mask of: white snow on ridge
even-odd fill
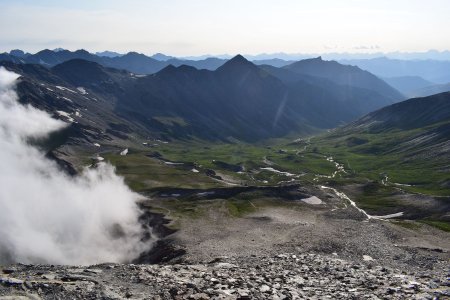
[[[57,114],[61,116],[66,117],[69,122],[74,122],[74,119],[69,115],[71,114],[64,111],[56,111]]]
[[[97,143],[92,144],[97,147],[101,147],[101,145]]]
[[[77,87],[77,90],[83,95],[84,95],[88,94],[85,89],[86,88],[81,87]]]
[[[55,86],[56,88],[64,91],[68,91],[73,93],[77,93],[76,92],[66,87],[60,86]]]

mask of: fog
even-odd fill
[[[126,186],[122,178],[116,175],[113,166],[105,163],[99,164],[97,168],[85,169],[79,176],[71,177],[60,170],[54,162],[45,158],[45,154],[26,142],[31,138],[45,137],[51,132],[65,127],[66,123],[51,118],[49,114],[29,106],[19,105],[14,88],[19,76],[0,67],[0,264],[16,262],[28,263],[75,264],[91,264],[103,262],[126,262],[136,257],[144,250],[148,248],[151,241],[142,243],[143,229],[138,220],[140,212],[136,204],[140,197]]]

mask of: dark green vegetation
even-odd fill
[[[351,124],[314,140],[321,152],[331,154],[339,161],[347,163],[349,169],[354,170],[368,178],[381,181],[386,175],[388,184],[400,186],[407,191],[446,196],[450,195],[449,183],[450,179],[449,169],[450,165],[449,147],[450,121],[450,92],[429,97],[412,99],[401,103],[390,106],[370,114]]]
[[[450,232],[450,222],[446,221],[426,220],[421,220],[420,222],[436,227],[444,231],[449,232]]]
[[[214,144],[176,143],[162,144],[148,151],[140,151],[127,156],[111,155],[107,156],[118,168],[118,172],[124,175],[132,188],[150,195],[165,195],[191,199],[188,203],[192,204],[192,194],[177,188],[194,189],[199,193],[208,193],[221,187],[230,191],[237,186],[254,186],[265,187],[297,184],[301,186],[322,185],[332,186],[347,193],[362,208],[374,215],[382,215],[404,211],[406,218],[420,219],[430,217],[440,219],[448,208],[448,197],[438,197],[434,206],[421,208],[422,201],[431,201],[417,192],[425,194],[432,198],[437,195],[448,196],[448,188],[443,188],[433,180],[448,180],[448,174],[444,174],[441,178],[421,176],[421,172],[415,168],[414,164],[394,164],[398,156],[382,156],[377,159],[371,154],[354,154],[347,145],[330,146],[330,140],[321,137],[292,143],[286,142],[269,145],[233,144]],[[224,198],[235,201],[243,201],[248,208],[247,200],[276,196],[267,194],[243,193],[222,194],[209,197]],[[344,166],[344,172],[339,172],[332,176],[336,169],[335,163],[327,160],[328,156],[333,156],[334,160]],[[413,183],[408,178],[414,178],[416,186],[406,186]],[[234,201],[229,207],[235,212]],[[423,184],[418,186],[419,178],[423,179]],[[408,198],[401,198],[406,191]],[[289,196],[285,195],[282,199],[289,200]],[[422,165],[423,169],[431,166]],[[384,181],[387,174],[389,181]],[[434,173],[431,168],[429,174]]]

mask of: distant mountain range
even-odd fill
[[[431,82],[426,80],[421,77],[417,76],[400,76],[398,77],[388,77],[382,78],[384,81],[405,95],[411,95],[412,91],[419,89],[420,89],[434,85],[435,84]]]
[[[5,61],[1,63],[7,68],[21,74],[23,79],[19,87],[21,99],[46,110],[61,118],[78,122],[73,125],[82,136],[92,144],[95,140],[105,141],[119,139],[127,139],[130,132],[143,136],[157,136],[166,138],[223,140],[236,139],[248,141],[312,132],[337,126],[351,121],[364,114],[403,99],[402,95],[379,78],[356,67],[344,66],[338,63],[316,59],[299,62],[280,68],[269,66],[258,66],[239,55],[223,64],[214,71],[197,69],[192,66],[182,65],[177,67],[171,64],[164,67],[165,63],[137,53],[129,53],[120,57],[99,57],[82,50],[74,52],[45,50],[20,61]],[[163,69],[150,76],[135,75],[150,70],[148,66],[156,61]],[[138,69],[143,72],[131,72],[118,69]],[[25,62],[36,62],[46,67]]]
[[[412,91],[406,96],[413,97],[424,97],[436,94],[450,91],[450,83],[446,83],[448,84],[444,84],[432,85],[424,87]]]
[[[149,56],[133,52],[122,54],[110,51],[99,52],[92,54],[84,50],[70,51],[62,49],[45,50],[32,54],[17,49],[9,52],[0,54],[0,61],[5,60],[17,63],[37,63],[51,67],[68,60],[77,58],[94,61],[105,66],[124,69],[139,74],[152,74],[171,64],[175,66],[188,65],[200,69],[215,70],[231,57],[227,55],[216,57],[206,55],[197,57],[179,58],[159,53]],[[377,56],[368,58],[363,56],[353,55],[343,55],[339,56],[326,54],[322,57],[329,60],[338,59],[341,64],[357,66],[382,78],[401,77],[420,77],[432,84],[445,84],[450,82],[450,54],[448,60],[402,60],[384,57]],[[288,55],[283,53],[273,54],[250,55],[244,56],[257,65],[269,65],[277,67],[283,67],[300,60],[318,57],[318,55]],[[417,81],[412,80],[409,84],[412,88],[407,90],[403,89],[402,91],[408,95],[410,91],[419,89],[425,86],[414,86]],[[441,59],[446,52],[428,52],[440,54]]]
[[[29,54],[19,50],[14,50],[9,53],[4,53],[0,54],[0,61],[10,61],[16,63],[29,63],[40,64],[48,67],[52,67],[56,65],[72,59],[81,59],[95,62],[105,66],[119,69],[123,69],[138,74],[150,74],[155,73],[170,65],[178,66],[183,65],[189,65],[201,69],[215,70],[226,61],[225,59],[213,58],[208,58],[201,60],[183,60],[163,55],[164,54],[157,54],[152,57],[134,52],[130,52],[123,55],[116,53],[107,51],[95,54],[90,53],[84,50],[71,51],[65,50],[54,51],[49,49],[40,51],[35,54]]]
[[[380,57],[372,59],[348,60],[340,60],[339,62],[343,64],[354,65],[370,72],[378,76],[385,77],[418,76],[435,84],[444,84],[450,82],[450,61],[422,60],[403,60],[391,59],[384,57]]]

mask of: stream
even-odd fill
[[[351,206],[352,206],[364,215],[369,221],[371,219],[384,220],[401,216],[405,213],[401,212],[380,216],[370,215],[364,210],[357,206],[357,204],[352,200],[344,193],[337,190],[331,187],[321,185],[320,188],[324,190],[325,189],[331,190],[336,196],[345,201],[349,202]],[[344,167],[344,165],[339,163],[334,160],[332,156],[325,156],[325,159],[329,162],[334,164],[337,170],[333,172],[332,175],[326,176],[328,175],[321,175],[317,174],[313,181],[318,181],[319,178],[335,178],[339,173],[343,173],[348,174]],[[386,175],[382,183],[385,185],[387,184],[388,177]]]

